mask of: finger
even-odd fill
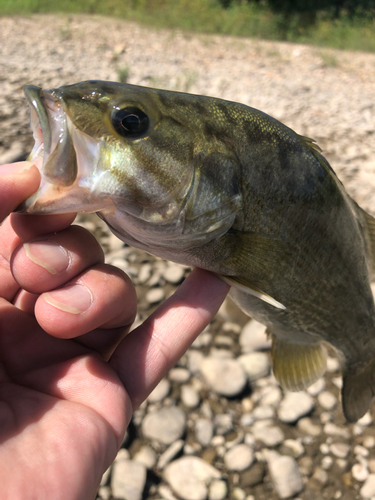
[[[50,335],[61,338],[75,338],[99,328],[106,329],[129,328],[135,317],[136,311],[136,296],[134,287],[129,277],[119,269],[105,264],[97,264],[67,283],[64,287],[42,294],[35,303],[35,316],[40,326]]]
[[[104,254],[99,244],[90,232],[79,226],[71,226],[64,230],[36,240],[26,242],[19,246],[12,255],[11,264],[11,269],[14,277],[22,288],[32,293],[42,293],[60,287],[88,268],[96,264],[104,262]]]
[[[207,325],[215,315],[229,290],[229,286],[217,277],[210,273],[201,269],[195,269],[175,293],[156,310],[141,326],[131,332],[121,343],[112,356],[110,362],[118,374],[128,392],[133,404],[133,409],[137,408],[153,389],[165,374],[185,352],[197,336]]]
[[[40,173],[34,164],[30,162],[18,162],[20,163],[1,165],[0,168],[0,190],[1,194],[0,215],[0,222],[4,220],[12,211],[16,209],[19,204],[37,191],[40,183]]]

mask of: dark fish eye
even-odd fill
[[[135,107],[127,107],[119,110],[114,111],[112,115],[112,124],[117,133],[123,137],[136,138],[140,136],[146,132],[148,128],[149,124],[149,119],[147,115],[140,109]]]

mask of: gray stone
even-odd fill
[[[166,465],[172,461],[182,450],[185,444],[183,440],[178,440],[173,443],[163,452],[158,461],[157,465],[160,470],[164,469]]]
[[[148,414],[144,418],[142,422],[142,430],[143,434],[146,438],[153,439],[168,445],[181,438],[185,431],[186,423],[186,417],[184,412],[180,409],[176,407],[166,407]]]
[[[204,446],[208,446],[210,443],[213,436],[214,428],[212,421],[205,419],[198,419],[195,424],[195,432],[197,440],[200,444]]]
[[[150,403],[160,402],[161,401],[167,397],[170,391],[170,384],[168,380],[166,379],[162,379],[159,383],[149,395],[147,399]]]
[[[167,466],[164,472],[164,477],[176,495],[180,497],[184,500],[206,500],[210,484],[212,480],[221,478],[220,472],[212,466],[200,458],[192,456],[187,456],[174,461]]]
[[[252,487],[262,482],[265,475],[265,467],[264,463],[260,462],[256,462],[247,470],[242,473],[240,477],[240,485],[244,488]]]
[[[244,326],[240,335],[239,341],[242,348],[243,352],[258,351],[269,350],[272,344],[271,339],[268,338],[266,334],[266,327],[260,323],[255,320],[251,320]]]
[[[113,465],[111,483],[112,493],[115,498],[125,498],[128,500],[142,500],[143,492],[146,482],[146,467],[142,464],[138,462],[126,459],[116,459]]]
[[[221,359],[213,357],[208,357],[202,362],[201,371],[206,381],[212,389],[217,393],[224,396],[233,397],[241,393],[245,388],[247,381],[246,375],[241,365],[237,360],[231,359]]]
[[[270,369],[270,365],[269,356],[262,352],[250,352],[252,353],[245,354],[239,357],[238,360],[240,362],[246,373],[250,382],[254,381],[265,376],[269,375]]]
[[[301,492],[303,488],[303,482],[296,462],[291,456],[282,456],[275,452],[273,452],[268,454],[267,461],[269,470],[272,481],[279,498],[284,499],[289,498]]]
[[[252,449],[248,445],[244,444],[238,444],[227,451],[224,457],[224,463],[227,469],[231,471],[235,471],[242,472],[250,467],[254,460],[254,454]]]
[[[277,413],[279,418],[283,423],[287,423],[292,424],[296,422],[301,418],[307,415],[313,410],[314,406],[314,402],[311,396],[305,392],[288,392],[285,396],[281,403]]]

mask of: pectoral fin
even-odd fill
[[[299,391],[305,389],[317,380],[324,374],[326,367],[326,359],[327,355],[325,347],[321,343],[309,344],[300,344],[292,343],[276,337],[272,333],[272,349],[273,371],[276,378],[282,387],[291,391]]]
[[[235,287],[240,290],[244,292],[254,296],[275,307],[279,309],[285,310],[286,308],[285,306],[265,293],[258,289],[252,286],[245,282],[242,282],[241,278],[231,278],[227,276],[221,276],[222,279],[230,285]]]
[[[348,422],[354,422],[361,418],[368,410],[375,392],[375,360],[371,360],[363,369],[354,369],[350,366],[346,369],[343,377],[342,400],[343,412]]]

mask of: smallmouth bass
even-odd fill
[[[274,373],[282,386],[290,390],[300,390],[310,385],[324,373],[326,361],[325,343],[331,344],[339,356],[343,372],[342,404],[345,417],[351,422],[358,420],[368,409],[375,391],[375,307],[370,285],[375,266],[375,220],[361,209],[349,196],[314,141],[298,134],[266,114],[244,105],[213,98],[101,81],[88,81],[47,91],[28,85],[25,92],[30,108],[35,144],[29,159],[41,169],[42,181],[38,192],[24,203],[20,210],[37,214],[65,213],[79,211],[96,212],[124,242],[163,258],[187,265],[201,267],[217,274],[232,285],[230,295],[243,310],[266,326],[273,342],[272,351]]]

